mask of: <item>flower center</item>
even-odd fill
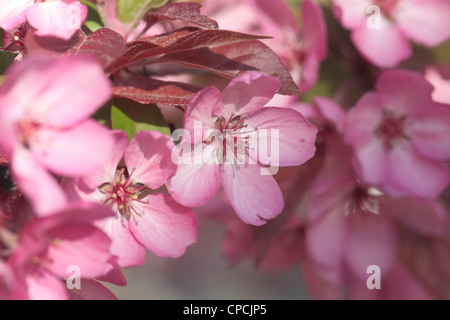
[[[131,179],[132,173],[128,175],[126,168],[119,168],[115,174],[115,178],[113,183],[104,183],[99,187],[99,191],[107,195],[106,198],[105,203],[115,209],[129,222],[132,212],[140,216],[144,214],[138,210],[135,206],[136,203],[140,203],[147,204],[147,201],[142,201],[143,195],[143,191],[148,187]]]
[[[245,156],[249,155],[251,134],[257,131],[257,128],[248,129],[248,125],[244,122],[249,118],[245,115],[238,115],[233,114],[227,119],[223,116],[218,117],[215,122],[215,128],[220,132],[220,136],[212,135],[204,142],[207,144],[211,144],[217,140],[221,141],[220,147],[218,151],[218,157],[219,163],[223,163],[225,161],[234,163],[234,159],[238,158],[245,161]]]
[[[20,121],[18,125],[18,126],[20,141],[26,148],[30,148],[32,142],[36,137],[37,132],[39,131],[42,125],[42,124],[34,120],[25,119],[21,121]]]
[[[24,23],[20,25],[17,30],[14,34],[11,40],[11,46],[17,47],[16,48],[20,51],[24,49],[25,45],[24,46],[25,38],[28,30],[27,27],[28,26]]]
[[[387,149],[391,149],[396,144],[402,140],[408,140],[409,138],[405,131],[405,124],[407,120],[407,115],[400,115],[402,116],[395,115],[391,112],[384,112],[383,119],[380,124],[375,131],[375,134],[384,141]]]

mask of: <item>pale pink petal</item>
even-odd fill
[[[51,176],[33,156],[28,150],[19,147],[15,151],[11,167],[14,180],[17,184],[20,190],[31,204],[34,210],[39,216],[43,216],[55,213],[55,212],[64,208],[67,203],[67,199],[66,196],[54,177]]]
[[[112,183],[114,181],[115,173],[120,162],[124,156],[127,147],[129,143],[128,135],[123,131],[116,130],[112,130],[110,133],[114,139],[115,142],[112,151],[112,155],[109,160],[104,163],[101,168],[92,172],[88,175],[83,177],[83,182],[86,187],[93,189],[97,188],[101,185],[106,182]]]
[[[345,27],[348,29],[353,29],[361,26],[366,23],[367,19],[367,9],[371,4],[372,0],[333,0],[333,6],[334,12],[337,17],[343,25]]]
[[[89,279],[81,279],[80,285],[80,289],[74,288],[76,289],[69,290],[70,299],[73,300],[118,300],[118,298],[113,294],[111,290],[110,290],[98,281]]]
[[[162,256],[175,258],[183,255],[187,247],[197,241],[197,221],[195,216],[191,209],[182,206],[174,201],[170,195],[164,194],[148,195],[143,201],[148,201],[148,204],[143,204],[138,207],[142,210],[140,217],[134,214],[129,223],[130,229],[132,233],[140,243],[157,255]]]
[[[425,76],[428,81],[434,86],[434,90],[432,94],[432,97],[435,102],[441,103],[450,104],[450,79],[442,74],[438,68],[432,66],[425,69]],[[444,72],[449,72],[450,67],[446,67],[448,68],[443,68]]]
[[[195,95],[191,99],[184,113],[183,128],[188,131],[191,137],[191,143],[198,143],[203,141],[207,138],[204,134],[205,130],[213,128],[215,124],[214,113],[214,109],[221,114],[223,107],[221,99],[221,92],[216,88],[211,86],[202,90]],[[197,130],[201,130],[197,134]]]
[[[115,217],[107,218],[98,224],[105,233],[108,234],[112,242],[111,249],[112,254],[118,257],[117,264],[123,268],[141,265],[145,262],[145,249],[134,237],[130,230],[129,222],[121,217],[117,216]]]
[[[398,252],[398,242],[396,230],[392,222],[384,216],[370,213],[365,214],[361,212],[348,217],[350,221],[349,229],[347,230],[348,244],[345,254],[348,265],[356,276],[365,281],[368,277],[367,272],[367,268],[372,265],[377,265],[384,273],[388,273],[390,269],[395,264]]]
[[[348,221],[344,215],[344,202],[333,202],[327,201],[329,211],[323,212],[323,204],[317,201],[308,204],[308,215],[315,215],[321,217],[307,224],[305,239],[306,250],[313,260],[323,267],[332,268],[338,268],[343,261],[344,253],[346,249],[347,233],[347,223]],[[316,204],[322,207],[322,208],[316,208]],[[314,212],[318,209],[322,212]]]
[[[440,203],[432,201],[410,198],[391,198],[384,196],[378,199],[381,213],[389,215],[402,224],[414,230],[427,235],[432,235],[436,236],[443,233],[446,223],[446,212]]]
[[[355,148],[354,165],[355,170],[361,179],[368,184],[375,185],[379,185],[383,183],[389,174],[388,164],[389,165],[388,157],[384,141],[373,136],[373,139],[366,144]]]
[[[428,109],[427,114],[419,118],[411,125],[410,129],[412,137],[412,145],[416,151],[427,158],[444,161],[450,159],[450,145],[449,141],[450,133],[450,105],[431,104]]]
[[[416,153],[409,145],[405,144],[391,150],[389,154],[389,168],[390,168],[388,185],[394,183],[394,190],[398,188],[399,193],[425,198],[435,198],[440,195],[449,184],[450,180],[450,176],[448,170],[444,164],[436,161],[427,159]]]
[[[214,144],[209,145],[201,144],[197,144],[192,151],[192,157],[189,156],[189,163],[179,163],[177,169],[175,176],[168,181],[169,190],[176,201],[186,206],[191,207],[201,206],[210,200],[217,192],[220,186],[219,165],[216,161],[207,161],[211,158],[211,154],[216,152]],[[189,141],[187,146],[191,146]]]
[[[111,83],[107,78],[99,64],[90,58],[77,56],[69,56],[54,60],[45,60],[41,62],[46,70],[41,73],[40,78],[49,78],[52,80],[41,88],[44,89],[36,99],[30,112],[36,115],[37,118],[47,124],[57,127],[68,127],[90,116],[109,99],[111,92]],[[67,118],[67,114],[72,115]]]
[[[130,175],[132,179],[144,184],[152,189],[157,189],[168,181],[175,173],[177,169],[176,165],[171,161],[171,149],[175,146],[170,137],[155,131],[140,131],[132,139],[125,153],[124,159]]]
[[[390,70],[381,74],[375,86],[379,96],[385,109],[396,113],[397,114],[405,114],[414,117],[422,117],[428,114],[430,109],[435,105],[430,98],[433,91],[433,86],[420,74],[412,71],[402,70]]]
[[[332,123],[338,132],[342,134],[345,124],[347,115],[341,106],[336,102],[330,99],[325,97],[315,96],[313,99],[314,105],[319,109],[322,116],[327,120]]]
[[[399,62],[409,58],[412,54],[412,50],[410,45],[405,36],[401,32],[396,25],[393,24],[382,15],[381,26],[379,29],[371,29],[364,25],[352,32],[351,38],[356,47],[367,60],[380,67],[385,68],[391,68],[396,66]]]
[[[279,187],[273,176],[270,175],[266,169],[257,165],[247,165],[224,164],[220,171],[222,184],[226,195],[237,215],[246,223],[258,226],[264,224],[269,220],[275,218],[282,210],[284,206],[283,196]]]
[[[295,18],[291,9],[287,3],[283,1],[263,0],[248,0],[246,1],[258,19],[261,27],[265,31],[265,35],[276,36],[284,29],[297,30],[297,24]]]
[[[51,36],[61,38],[66,40],[70,39],[86,20],[88,11],[86,6],[76,1],[77,2],[66,3],[62,1],[46,1],[48,2],[39,3],[35,5],[27,11],[26,17],[28,21],[33,27],[37,29],[36,34],[40,36]]]
[[[71,275],[67,273],[68,267],[74,265],[80,268],[81,276],[88,278],[93,278],[104,274],[108,267],[108,262],[111,256],[109,249],[111,245],[111,241],[108,236],[93,225],[67,225],[56,228],[47,234],[52,238],[55,239],[48,249],[47,256],[52,262],[48,268],[55,274],[61,277],[66,277]]]
[[[64,300],[68,299],[68,292],[66,287],[61,280],[44,269],[30,268],[30,272],[27,272],[25,280],[28,287],[28,291],[29,299],[34,300]]]
[[[218,110],[214,111],[218,115],[223,115],[227,120],[233,113],[237,115],[248,115],[255,112],[265,106],[270,101],[281,86],[281,81],[277,78],[258,72],[248,72],[233,79],[222,92],[223,112],[219,114]]]
[[[28,9],[34,5],[34,0],[0,0],[0,9],[1,7],[0,16],[0,28],[7,30],[11,30],[18,26],[26,20],[25,16]]]
[[[446,0],[411,0],[407,1],[404,1],[396,11],[395,9],[394,17],[403,33],[416,42],[429,47],[437,46],[447,40],[450,36],[450,21],[448,18],[450,15],[450,3]]]
[[[249,128],[257,128],[258,142],[257,148],[259,155],[259,159],[265,166],[270,164],[261,160],[270,155],[271,160],[278,158],[278,163],[271,163],[271,165],[280,166],[296,166],[302,164],[314,156],[316,150],[315,145],[315,141],[318,128],[312,124],[301,114],[291,109],[283,108],[266,107],[252,114],[249,119],[245,122]],[[275,147],[274,151],[271,146]],[[263,140],[267,138],[266,142]]]
[[[314,56],[316,58],[313,60],[321,60],[325,58],[328,50],[327,45],[327,28],[322,10],[319,4],[312,0],[304,0],[301,7],[302,11],[303,37],[306,48],[307,47],[309,54]]]
[[[43,129],[39,131],[39,144],[33,145],[32,150],[41,163],[43,163],[50,169],[56,173],[73,176],[80,176],[91,172],[98,169],[110,159],[114,144],[114,140],[107,128],[97,123],[96,121],[88,119],[74,127],[64,130],[53,130]]]

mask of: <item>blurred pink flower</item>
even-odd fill
[[[353,42],[359,51],[371,62],[377,66],[387,68],[394,67],[400,62],[412,56],[412,49],[408,39],[428,47],[434,47],[446,41],[450,36],[450,2],[446,0],[333,0],[335,14],[345,28],[352,32],[351,37]]]
[[[99,205],[80,202],[74,202],[61,211],[47,217],[33,220],[21,231],[19,244],[7,261],[7,265],[14,271],[13,279],[17,282],[13,292],[16,299],[68,299],[68,293],[64,280],[71,276],[70,267],[78,268],[80,278],[90,279],[102,276],[110,270],[113,257],[110,252],[111,241],[105,233],[93,225],[93,221],[114,215],[110,209]],[[17,291],[21,292],[18,296]]]
[[[156,190],[163,186],[166,182],[175,172],[176,168],[170,159],[171,149],[174,145],[169,137],[155,131],[142,131],[137,133],[130,143],[124,131],[113,131],[116,142],[113,155],[104,167],[88,176],[69,182],[67,190],[72,197],[76,197],[110,206],[116,212],[116,216],[103,220],[98,225],[113,239],[112,252],[118,256],[118,263],[121,267],[125,267],[143,264],[145,260],[145,247],[160,256],[178,257],[184,254],[187,246],[195,243],[197,231],[196,218],[191,209],[182,206],[174,201],[170,195],[151,190]]]
[[[314,0],[304,0],[301,5],[301,13],[302,25],[298,23],[290,6],[283,0],[267,0],[219,1],[206,1],[204,10],[205,14],[216,20],[221,28],[272,37],[274,38],[262,41],[274,50],[291,73],[302,93],[311,89],[316,83],[318,79],[320,64],[327,56],[327,31],[321,7]],[[239,23],[236,23],[236,17],[240,17]]]
[[[36,30],[36,34],[40,36],[52,36],[61,38],[67,40],[71,38],[74,34],[82,25],[87,17],[88,11],[86,6],[75,0],[46,0],[42,1],[26,0],[0,0],[0,6],[2,9],[0,15],[0,27],[6,30],[11,30],[17,27],[26,21]]]
[[[392,196],[410,196],[426,198],[434,198],[440,195],[449,184],[449,172],[443,161],[450,160],[450,106],[436,103],[432,99],[433,86],[424,79],[422,75],[408,71],[395,70],[386,72],[379,77],[376,86],[376,91],[365,94],[349,112],[344,133],[345,141],[353,148],[356,160],[355,165],[361,179],[367,184],[378,187],[384,192]]]
[[[169,181],[169,189],[177,202],[192,207],[203,205],[213,197],[222,185],[227,196],[236,213],[244,222],[255,225],[265,224],[267,219],[272,219],[280,213],[284,204],[282,193],[277,183],[267,168],[277,166],[297,166],[309,160],[315,153],[315,140],[317,128],[306,120],[301,114],[291,109],[264,107],[280,87],[279,79],[257,72],[249,72],[232,80],[222,92],[214,87],[209,87],[196,94],[191,100],[185,112],[184,127],[187,132],[194,135],[192,141],[182,141],[181,148],[193,146],[193,151],[178,164],[177,174]],[[270,151],[271,159],[264,159],[264,155],[269,155],[266,137],[272,148],[279,147]],[[202,128],[202,133],[196,134],[198,123]],[[279,163],[273,163],[276,156]]]
[[[0,147],[9,160],[14,179],[20,189],[32,204],[37,214],[49,214],[64,207],[66,203],[65,195],[56,180],[47,170],[60,175],[76,176],[88,173],[102,165],[108,158],[112,151],[113,141],[107,129],[89,118],[109,97],[112,87],[99,65],[87,58],[73,56],[55,59],[32,57],[10,68],[6,80],[0,88]]]
[[[446,104],[450,104],[450,66],[446,65],[444,66],[430,66],[426,68],[425,73],[425,78],[434,86],[434,90],[432,94],[433,100],[437,102]]]

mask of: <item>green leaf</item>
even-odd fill
[[[4,30],[0,28],[0,48],[3,48],[3,42],[4,34]]]
[[[14,53],[9,51],[1,50],[0,51],[0,74],[4,74],[5,72],[13,62],[18,53]]]
[[[94,32],[99,29],[104,27],[104,23],[99,12],[97,7],[92,3],[88,1],[85,0],[79,1],[88,7],[88,15],[85,24],[92,32]]]
[[[144,16],[151,8],[158,8],[166,4],[169,0],[117,0],[117,15],[120,20],[125,23],[131,25],[129,26],[133,28]]]
[[[121,130],[125,131],[130,139],[139,131],[150,130],[155,130],[167,135],[171,135],[171,132],[159,108],[154,104],[144,105],[128,99],[115,99],[111,109],[111,122],[113,130]]]

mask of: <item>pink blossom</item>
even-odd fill
[[[32,27],[36,29],[36,34],[40,36],[52,36],[61,38],[67,40],[71,38],[74,34],[82,25],[86,19],[88,11],[86,6],[75,0],[46,0],[42,1],[26,0],[1,0],[0,3],[2,10],[0,14],[0,27],[7,30],[11,30],[17,27],[21,24],[27,21]]]
[[[69,267],[74,266],[78,268],[80,278],[91,279],[104,275],[111,268],[112,256],[110,252],[111,241],[105,233],[93,225],[94,220],[103,219],[114,214],[111,210],[103,206],[81,202],[77,202],[69,205],[63,210],[45,218],[39,218],[32,221],[21,231],[19,245],[8,259],[7,263],[14,272],[14,278],[17,283],[16,291],[20,289],[27,294],[19,297],[19,299],[68,299],[67,288],[63,279],[67,278],[71,275]]]
[[[376,91],[365,94],[349,112],[344,135],[346,142],[353,147],[359,176],[368,184],[379,188],[393,196],[412,196],[426,198],[435,198],[449,185],[449,173],[443,162],[450,159],[450,106],[436,103],[432,99],[433,86],[429,83],[419,74],[408,71],[395,70],[386,72],[380,76],[376,85]]]
[[[106,128],[89,118],[109,97],[112,87],[99,65],[89,59],[75,56],[55,59],[32,57],[10,68],[6,80],[0,90],[0,147],[4,152],[10,163],[14,179],[21,190],[31,203],[38,214],[48,214],[65,206],[66,202],[65,196],[58,183],[47,170],[59,175],[77,176],[90,172],[104,163],[112,151],[113,141]]]
[[[169,182],[169,189],[177,202],[190,207],[203,205],[213,197],[222,185],[226,195],[238,216],[246,223],[260,225],[277,216],[283,208],[283,198],[280,188],[266,167],[274,165],[273,159],[266,160],[261,155],[269,155],[267,143],[261,143],[266,134],[269,141],[275,141],[279,149],[271,151],[271,157],[277,156],[279,162],[276,166],[297,166],[309,160],[315,153],[314,144],[317,128],[310,123],[299,113],[293,110],[281,108],[264,107],[280,87],[280,81],[276,78],[257,72],[249,72],[232,80],[222,92],[214,87],[208,87],[196,94],[191,100],[185,112],[184,127],[188,133],[193,133],[192,141],[181,142],[182,149],[193,147],[193,151],[183,158],[188,162],[179,163],[177,173]],[[195,134],[196,126],[199,122],[203,130],[199,136]],[[275,133],[279,134],[277,139]]]
[[[450,22],[448,18],[450,14],[450,3],[446,0],[333,0],[335,14],[345,28],[349,29],[352,33],[351,38],[357,48],[369,61],[378,66],[386,68],[394,67],[400,62],[412,56],[412,49],[409,40],[413,41],[428,47],[434,47],[446,41],[450,36]]]
[[[446,65],[447,66],[430,66],[426,68],[425,73],[425,78],[434,86],[434,90],[432,94],[433,100],[437,102],[446,104],[450,104],[450,66]]]
[[[391,198],[368,186],[359,184],[353,172],[351,164],[351,150],[336,136],[327,138],[325,146],[327,151],[324,166],[312,187],[310,197],[306,206],[307,217],[305,243],[308,258],[303,262],[304,276],[315,298],[341,298],[343,288],[350,287],[351,292],[350,296],[356,299],[374,297],[366,285],[368,267],[374,265],[379,266],[383,275],[383,296],[399,297],[402,290],[395,290],[398,285],[417,289],[410,291],[410,297],[421,298],[427,296],[426,289],[420,287],[410,273],[402,267],[402,263],[398,258],[402,249],[400,226],[428,237],[437,237],[443,234],[446,217],[443,207],[437,202],[412,198]],[[388,280],[390,285],[386,286]]]
[[[139,265],[145,262],[145,247],[160,256],[178,257],[185,253],[186,247],[196,242],[197,227],[195,214],[190,209],[182,206],[174,201],[170,195],[153,191],[159,189],[175,172],[176,168],[170,159],[171,149],[174,145],[169,137],[155,131],[142,131],[137,133],[129,144],[127,134],[121,131],[113,131],[116,142],[113,155],[104,167],[88,176],[70,182],[67,188],[68,192],[73,196],[111,206],[117,216],[102,221],[98,224],[113,239],[112,252],[119,257],[118,263],[122,267]],[[124,164],[120,161],[124,158]]]

